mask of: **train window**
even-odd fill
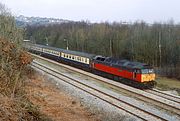
[[[87,63],[87,58],[85,58],[85,62]]]
[[[96,60],[101,60],[100,56],[99,58],[98,56]]]
[[[149,73],[154,73],[154,70],[153,69],[149,69]]]
[[[149,69],[143,69],[141,70],[142,74],[145,74],[149,72]]]
[[[74,56],[72,56],[73,61],[74,60]]]
[[[138,73],[142,72],[141,71],[137,69],[133,72]]]
[[[100,61],[104,61],[106,59],[102,57],[97,57],[96,61],[97,60]]]
[[[106,58],[101,58],[101,61],[104,61],[105,59]]]

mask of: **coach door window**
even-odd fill
[[[138,77],[137,76],[137,71],[139,70],[135,69],[134,72],[134,78]]]
[[[136,78],[138,73],[142,72],[138,69],[135,69],[134,74],[134,78]]]

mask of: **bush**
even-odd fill
[[[32,60],[31,55],[26,52],[21,46],[22,37],[23,37],[22,29],[16,27],[15,21],[14,19],[3,4],[0,3],[0,121],[42,121],[46,120],[42,114],[40,113],[39,108],[33,105],[28,99],[26,95],[25,88],[24,89],[25,83],[26,73],[28,72],[27,67],[28,69],[28,64],[30,64]]]
[[[10,95],[14,97],[19,91],[19,93],[22,91],[21,88],[24,84],[23,81],[22,74],[26,67],[32,60],[31,56],[28,53],[21,49],[16,47],[16,44],[7,40],[0,38],[0,64],[1,62],[0,69],[0,92],[1,92],[5,95]]]

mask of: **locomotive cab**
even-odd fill
[[[145,82],[154,81],[155,80],[155,76],[154,69],[134,69],[134,71],[133,78],[138,81],[141,82]]]
[[[154,81],[155,80],[155,76],[154,69],[150,68],[146,69],[141,69],[141,82],[145,82]]]

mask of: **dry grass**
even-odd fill
[[[158,76],[156,79],[157,84],[157,88],[160,88],[162,90],[176,90],[180,96],[180,81],[176,79],[164,77]]]
[[[32,73],[29,78],[30,80],[27,82],[26,87],[28,98],[34,103],[32,104],[38,105],[41,112],[49,117],[55,121],[100,121],[101,118],[100,115],[95,115],[95,114],[88,111],[87,108],[84,107],[80,100],[72,96],[61,90],[60,91],[58,86],[57,88],[56,82],[54,82],[51,78],[47,79],[47,76],[40,74],[42,73],[32,71],[31,73]]]
[[[14,43],[5,39],[0,38],[0,121],[37,121],[42,120],[42,121],[46,120],[45,116],[44,116],[39,112],[39,108],[33,105],[28,99],[25,90],[25,80],[32,70],[28,69],[28,65],[32,60],[31,56],[25,51],[17,45]]]

